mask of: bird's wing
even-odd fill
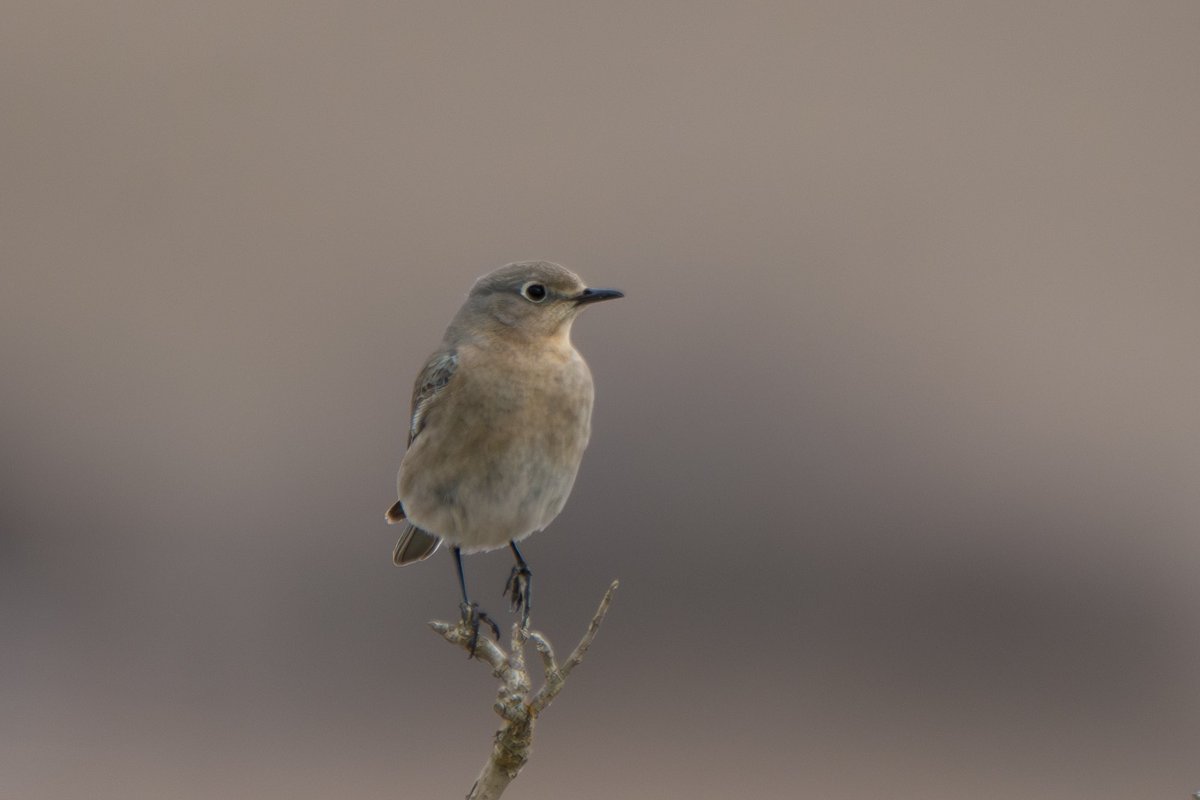
[[[439,394],[450,382],[458,365],[457,353],[453,350],[435,353],[423,369],[414,386],[408,444],[410,445],[423,429],[426,412]]]
[[[450,382],[459,363],[455,350],[437,352],[429,359],[414,385],[408,442],[410,446],[424,427],[426,413],[439,394]],[[441,542],[440,538],[417,527],[408,521],[401,501],[397,501],[389,510],[386,516],[389,524],[405,523],[404,529],[394,551],[393,561],[398,566],[427,558],[437,550]]]

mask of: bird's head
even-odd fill
[[[617,290],[588,288],[576,274],[558,264],[542,261],[512,263],[476,280],[456,323],[464,323],[472,330],[485,330],[531,338],[567,336],[574,319],[585,306],[600,301],[623,297],[623,293]]]

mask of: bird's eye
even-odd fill
[[[538,303],[542,302],[547,296],[547,290],[545,286],[539,283],[528,283],[522,289],[522,295],[532,302]]]

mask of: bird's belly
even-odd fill
[[[506,448],[474,447],[461,458],[422,458],[421,447],[415,447],[405,459],[399,477],[399,495],[410,521],[417,526],[468,552],[496,549],[546,527],[561,511],[573,486],[586,437],[580,444],[563,452],[550,455],[535,443],[512,443]],[[444,467],[450,463],[458,465],[453,471]]]

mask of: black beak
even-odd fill
[[[623,292],[613,289],[601,289],[585,288],[582,293],[576,296],[575,302],[576,306],[624,297]]]

